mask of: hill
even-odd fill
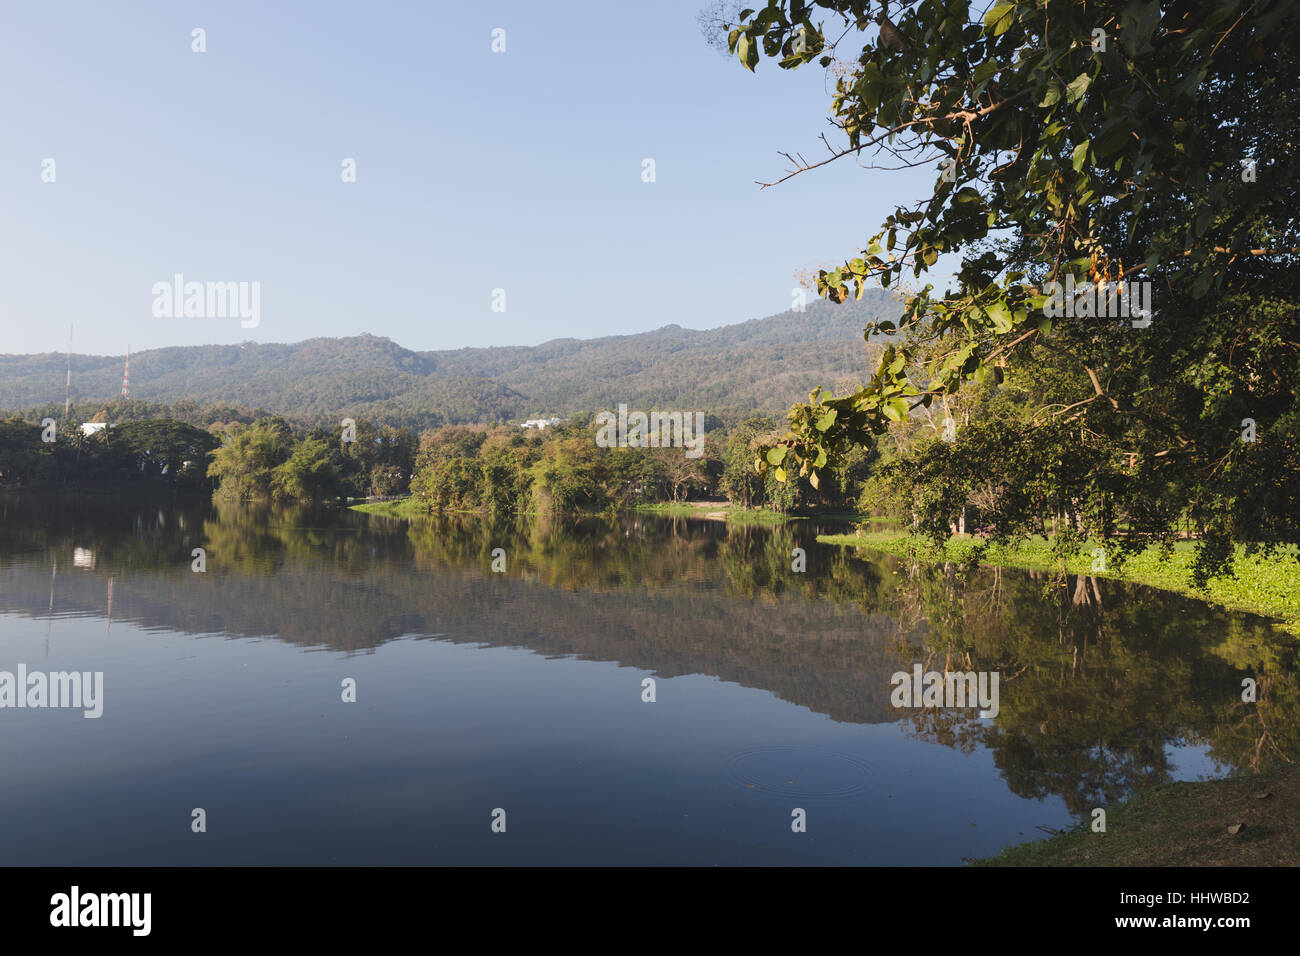
[[[757,411],[780,414],[811,389],[863,378],[872,360],[861,333],[869,318],[901,311],[891,295],[878,291],[839,306],[817,300],[803,313],[790,312],[709,330],[691,330],[674,324],[646,333],[590,339],[556,339],[534,347],[498,347],[416,352],[381,337],[317,338],[297,343],[178,347],[150,350],[131,355],[131,398],[150,403],[220,405],[266,410],[306,423],[348,415],[406,427],[592,412],[626,402],[633,408],[693,408],[724,419]],[[34,355],[0,355],[0,409],[29,416],[62,412],[67,357],[59,352]],[[82,418],[120,396],[122,357],[72,355],[73,399]]]

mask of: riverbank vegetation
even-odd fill
[[[1104,550],[1087,541],[1073,553],[1063,553],[1052,540],[1039,537],[1002,545],[972,536],[951,537],[939,544],[919,535],[867,531],[854,534],[818,535],[818,542],[861,548],[913,559],[1041,570],[1058,574],[1117,579],[1181,593],[1233,610],[1248,611],[1279,619],[1289,630],[1300,634],[1300,573],[1293,548],[1270,553],[1249,553],[1241,546],[1233,556],[1233,574],[1212,577],[1199,584],[1196,579],[1196,555],[1194,542],[1180,540],[1167,547],[1151,546],[1118,565],[1102,565]]]
[[[759,476],[751,466],[755,442],[778,433],[775,420],[753,417],[729,433],[719,428],[706,433],[701,455],[688,457],[685,449],[674,447],[649,448],[599,447],[592,422],[579,420],[533,432],[506,426],[489,427],[452,426],[426,431],[421,435],[409,487],[413,502],[402,509],[404,514],[472,512],[502,515],[528,512],[580,514],[643,507],[686,515],[700,512],[689,502],[726,500],[725,511],[731,517],[743,510],[752,521],[772,520],[800,509],[852,507],[870,457],[865,452],[819,489]]]
[[[349,498],[412,496],[403,513],[588,514],[641,506],[663,506],[693,513],[689,502],[725,499],[728,514],[744,510],[751,522],[811,509],[852,509],[871,457],[864,452],[819,488],[758,475],[751,466],[755,443],[779,435],[779,424],[771,418],[748,418],[730,431],[719,426],[706,433],[700,453],[691,458],[684,447],[600,447],[591,415],[540,430],[526,430],[516,425],[446,426],[416,432],[360,420],[308,429],[277,416],[251,417],[226,407],[194,411],[198,417],[217,416],[206,428],[168,418],[116,421],[87,436],[75,422],[55,425],[49,441],[42,441],[43,425],[18,419],[0,422],[0,488],[87,486],[106,481],[165,476],[168,482],[234,500],[325,501]]]
[[[0,489],[45,491],[79,488],[93,485],[154,487],[177,491],[199,491],[208,490],[208,456],[221,442],[214,434],[183,422],[165,419],[133,421],[86,436],[79,428],[61,429],[56,426],[12,419],[0,422]]]
[[[416,442],[414,435],[407,430],[376,426],[368,422],[351,422],[328,429],[320,427],[297,433],[284,419],[272,417],[226,430],[222,445],[213,452],[210,471],[219,497],[244,500],[317,501],[338,498],[399,495],[407,491]]]
[[[988,859],[970,861],[977,866],[1300,866],[1300,768],[1292,764],[1267,772],[1207,781],[1167,783],[1149,787],[1108,812],[1106,832],[1093,833],[1087,823],[1049,839],[1015,845]]]

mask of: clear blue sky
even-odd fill
[[[831,84],[816,64],[791,73],[765,60],[754,75],[706,45],[694,17],[706,0],[474,3],[95,2],[7,4],[0,10],[0,177],[0,353],[62,351],[75,324],[74,351],[107,355],[169,345],[296,340],[370,332],[417,349],[536,344],[549,339],[640,332],[672,323],[704,329],[788,310],[794,272],[853,255],[898,199],[923,196],[934,173],[866,171],[847,159],[763,192],[753,182],[781,174],[780,149],[819,155]],[[245,330],[235,318],[154,318],[152,285],[177,273],[189,280],[261,282],[261,325]],[[206,29],[207,53],[191,52],[192,28]],[[491,53],[491,30],[505,28],[507,52]],[[357,161],[356,184],[339,179],[345,156]],[[507,312],[491,311],[492,289],[506,289]],[[57,182],[41,182],[43,159],[55,159]],[[645,157],[656,160],[656,183],[640,179]]]

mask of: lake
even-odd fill
[[[1300,682],[1294,640],[1260,618],[1113,581],[911,562],[815,543],[814,534],[845,527],[811,519],[768,529],[637,515],[577,521],[525,518],[502,526],[474,518],[407,523],[336,509],[11,496],[0,498],[0,672],[103,674],[97,719],[74,707],[0,708],[0,861],[10,865],[442,864],[951,865],[1079,824],[1148,783],[1212,777],[1295,759]],[[923,669],[1000,675],[996,717],[969,706],[895,707],[893,675]],[[1244,678],[1256,680],[1258,702],[1242,703]],[[806,571],[791,571],[793,549],[805,549]]]

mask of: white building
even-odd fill
[[[102,431],[111,426],[106,423],[94,422],[88,422],[81,425],[83,436],[88,436]]]
[[[524,421],[520,427],[526,429],[531,429],[544,430],[549,427],[561,424],[563,420],[556,418],[548,419],[532,419]]]

